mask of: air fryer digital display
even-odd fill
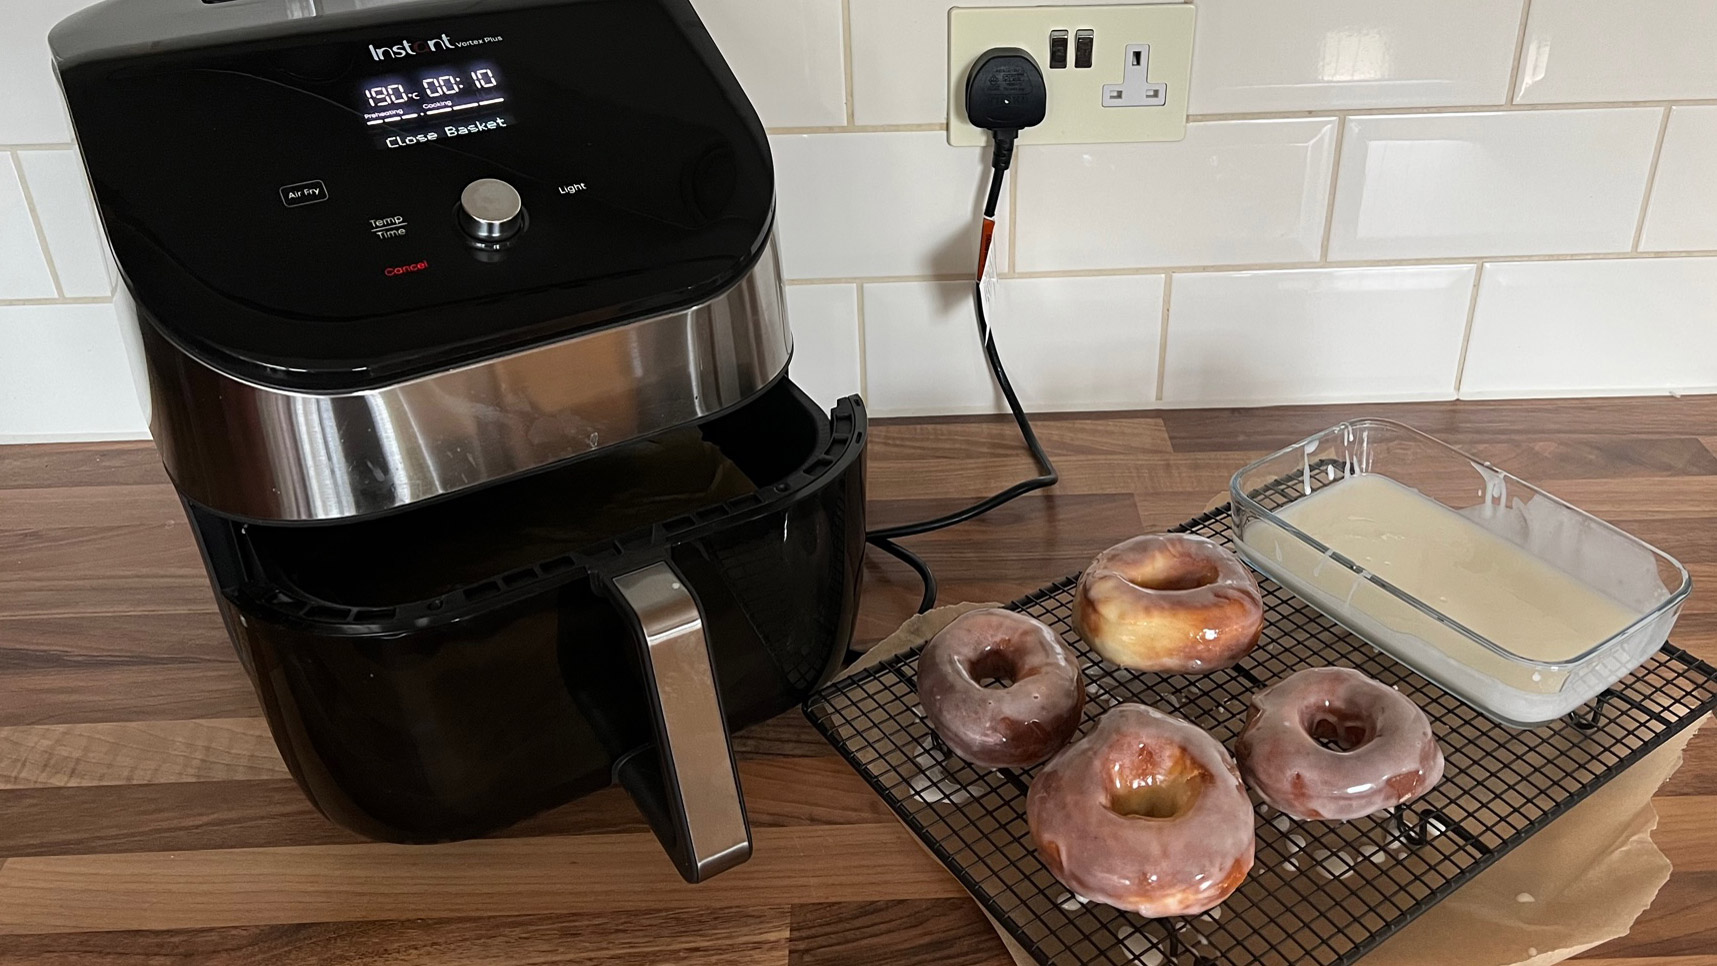
[[[390,149],[427,143],[503,129],[516,124],[509,110],[508,94],[500,67],[493,60],[475,60],[427,66],[408,71],[396,71],[367,78],[359,83],[355,103],[365,125],[373,131],[378,146]]]
[[[457,16],[328,30],[292,23],[280,36],[94,61],[61,72],[114,249],[145,310],[157,313],[175,337],[256,378],[321,390],[389,378],[609,324],[695,305],[728,289],[760,256],[772,222],[773,178],[763,129],[685,0],[425,0],[413,10],[459,9]],[[503,252],[476,247],[461,215],[462,192],[480,179],[504,180],[520,197],[526,224]]]

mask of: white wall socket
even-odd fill
[[[964,87],[968,71],[984,51],[994,47],[1020,47],[1031,53],[1043,71],[1049,92],[1046,121],[1019,134],[1020,144],[1098,143],[1182,140],[1185,132],[1196,6],[1185,3],[1136,3],[1103,6],[955,7],[949,11],[948,140],[952,146],[985,145],[990,135],[968,124],[964,109]],[[1066,66],[1057,68],[1052,46],[1065,46]],[[1081,66],[1080,42],[1088,40],[1090,66]]]

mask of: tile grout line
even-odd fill
[[[1521,13],[1517,30],[1517,35],[1510,75],[1508,81],[1508,88],[1505,94],[1505,104],[1511,106],[1515,104],[1516,91],[1521,70],[1525,43],[1530,17],[1532,0],[1523,0]]]
[[[30,188],[22,160],[13,152],[6,152],[6,157],[14,169],[27,212],[32,223],[39,246],[55,292],[55,301],[65,300],[66,295],[45,231],[33,194]]]
[[[864,291],[866,286],[862,283],[855,284],[855,316],[859,349],[858,367],[859,383],[859,394],[862,399],[868,399],[868,342],[866,333]]]
[[[1166,357],[1173,275],[1164,275],[1164,282],[1160,323],[1157,368],[1154,401],[1163,402],[1166,377]]]
[[[1481,262],[1476,266],[1462,340],[1458,358],[1453,390],[1456,399],[1459,400],[1475,317],[1485,263]]]
[[[1717,106],[1717,98],[1688,98],[1684,99],[1664,99],[1521,104],[1403,105],[1387,107],[1189,114],[1187,123],[1196,124],[1254,120],[1306,120],[1338,117],[1404,116],[1411,117],[1467,113],[1494,113],[1511,114],[1539,112],[1609,110],[1687,106]],[[772,135],[946,132],[946,121],[885,124],[862,124],[787,126],[766,128],[766,133]],[[48,145],[14,146],[19,150],[47,149]],[[1022,147],[1034,146],[1027,142]]]
[[[855,126],[854,62],[852,36],[851,0],[841,0],[842,53],[843,57],[843,80],[845,87],[845,123],[847,127]]]
[[[969,281],[973,278],[970,272],[963,273],[889,276],[863,276],[821,277],[784,280],[785,286],[846,284],[877,284],[907,282],[938,282]]]
[[[1097,277],[1113,275],[1190,274],[1304,270],[1322,268],[1370,268],[1474,265],[1485,262],[1632,260],[1674,257],[1717,257],[1717,249],[1630,252],[1626,251],[1536,254],[1427,256],[1390,259],[1337,259],[1326,262],[1311,261],[1159,266],[1132,266],[1107,269],[1073,269],[1017,272],[1007,277],[1022,278],[1047,277]]]
[[[1345,260],[1207,265],[1131,266],[1112,268],[1001,272],[999,278],[1010,279],[1116,277],[1316,270],[1320,269],[1467,266],[1490,263],[1573,261],[1630,261],[1669,258],[1717,258],[1717,249],[1696,250],[1461,256],[1361,260]],[[971,281],[970,273],[916,275],[813,277],[784,280],[786,286],[812,285]],[[97,298],[82,300],[104,302],[108,300]],[[39,300],[15,300],[26,304]],[[0,305],[15,304],[0,299]]]
[[[773,135],[836,134],[894,133],[917,133],[942,132],[946,130],[944,122],[928,123],[874,124],[788,126],[766,128],[766,134]]]
[[[1667,105],[1664,109],[1648,173],[1637,222],[1630,249],[1630,253],[1639,253],[1657,177],[1671,115],[1672,108]]]
[[[62,143],[46,142],[38,143],[0,144],[0,151],[39,151],[70,150],[75,148],[75,144],[68,142]]]
[[[1348,121],[1346,116],[1337,116],[1335,139],[1332,151],[1332,169],[1328,182],[1328,197],[1326,201],[1325,217],[1318,258],[1318,263],[1327,263],[1329,259],[1329,252],[1333,226],[1339,177],[1342,166],[1342,153],[1344,145],[1345,131]]]
[[[1306,120],[1343,115],[1350,117],[1382,116],[1403,117],[1466,113],[1519,114],[1539,112],[1582,111],[1674,106],[1717,106],[1717,98],[1690,98],[1619,101],[1599,101],[1517,104],[1413,105],[1365,108],[1327,108],[1286,111],[1238,112],[1188,115],[1188,123],[1206,123],[1253,120]]]
[[[106,305],[112,302],[117,294],[117,286],[114,293],[108,296],[79,296],[62,298],[0,299],[0,308],[66,305],[83,305],[87,304]]]

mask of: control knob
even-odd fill
[[[461,228],[473,241],[491,244],[504,242],[514,237],[525,227],[525,214],[519,192],[504,180],[485,178],[471,182],[462,191],[456,216]]]

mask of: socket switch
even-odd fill
[[[993,47],[1020,47],[1030,52],[1044,72],[1048,93],[1048,112],[1044,123],[1020,132],[1019,144],[1090,143],[1172,141],[1184,138],[1196,7],[1187,3],[1135,3],[1102,6],[958,7],[949,10],[948,139],[951,145],[966,146],[987,144],[988,134],[970,125],[964,115],[963,92],[967,73],[982,53]]]

